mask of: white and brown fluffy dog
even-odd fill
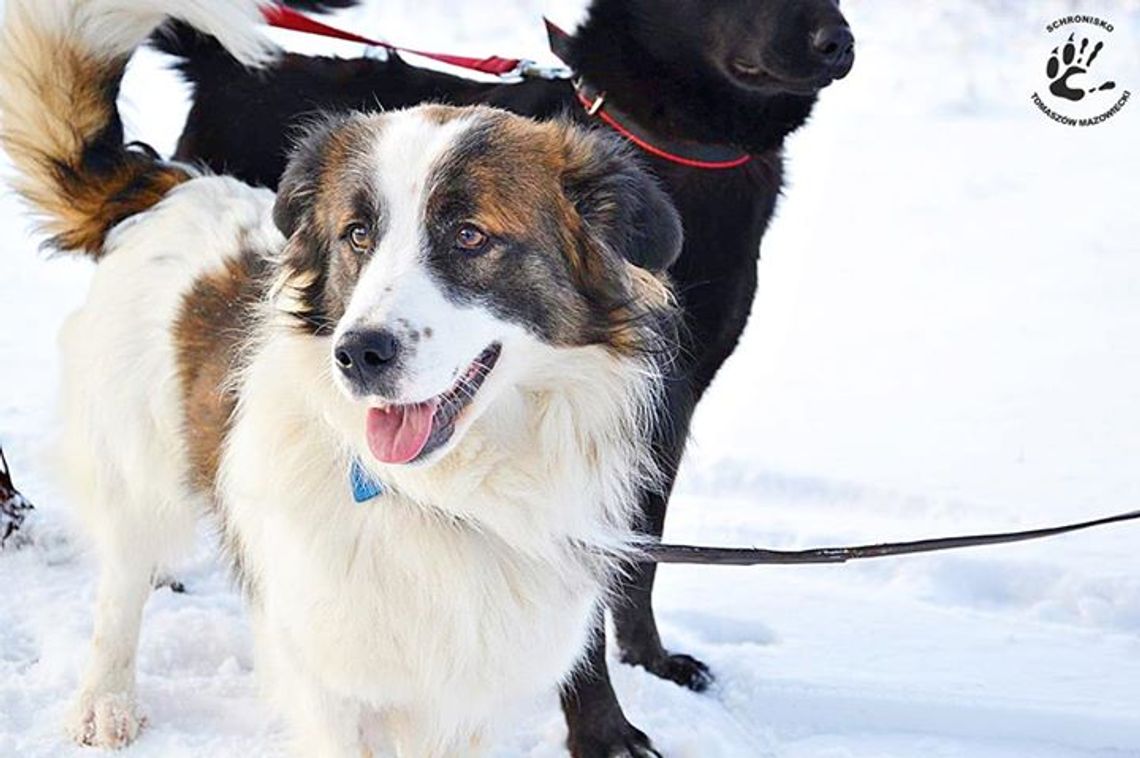
[[[302,755],[358,757],[371,747],[414,756],[471,755],[508,705],[554,688],[568,677],[593,625],[598,602],[629,543],[634,488],[651,476],[646,434],[674,318],[667,285],[625,259],[670,258],[680,249],[680,222],[659,188],[613,143],[560,123],[540,124],[494,110],[427,107],[381,115],[332,117],[311,128],[290,164],[279,195],[159,160],[147,151],[125,146],[115,100],[129,54],[168,16],[177,16],[220,38],[232,52],[253,63],[271,53],[257,33],[257,6],[244,0],[9,0],[0,56],[2,140],[19,173],[16,185],[44,216],[55,245],[99,260],[88,298],[60,338],[65,366],[65,457],[72,486],[101,562],[93,647],[71,729],[83,744],[122,746],[135,736],[141,723],[134,696],[134,660],[140,617],[154,575],[188,547],[198,515],[214,512],[254,616],[259,667],[296,733]]]

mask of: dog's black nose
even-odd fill
[[[849,72],[853,64],[854,56],[854,38],[849,26],[840,22],[825,23],[810,34],[811,49],[834,78],[841,78]]]
[[[399,341],[391,332],[382,329],[347,332],[338,342],[334,350],[334,359],[341,372],[348,378],[357,381],[367,389],[394,363],[399,353]]]

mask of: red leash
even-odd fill
[[[738,148],[721,145],[707,145],[679,140],[661,140],[637,125],[635,121],[605,101],[605,94],[594,91],[586,82],[579,79],[574,82],[577,97],[588,115],[597,118],[646,153],[677,165],[704,170],[735,169],[748,163],[753,156]],[[571,77],[571,70],[543,68],[528,60],[493,56],[482,59],[406,48],[333,27],[280,4],[264,7],[263,14],[267,23],[273,27],[413,54],[463,69],[505,78],[512,77],[535,76],[550,79],[562,79]],[[570,35],[547,20],[547,28],[552,50],[557,57],[566,62]]]
[[[282,5],[269,5],[262,10],[267,23],[273,27],[378,47],[393,51],[400,51],[416,55],[450,65],[490,75],[503,76],[520,72],[528,61],[517,59],[507,59],[496,56],[480,59],[471,57],[429,52],[402,47],[380,40],[370,38],[330,26]]]

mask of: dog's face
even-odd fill
[[[621,354],[646,349],[645,319],[669,300],[662,281],[634,268],[627,260],[675,258],[681,247],[680,220],[666,196],[615,141],[559,123],[539,123],[488,108],[464,109],[429,106],[381,115],[348,117],[315,127],[297,150],[282,180],[275,213],[277,224],[289,239],[282,262],[295,318],[316,338],[328,340],[330,368],[341,391],[360,406],[370,450],[379,461],[395,464],[432,462],[443,456],[507,384],[525,381],[527,370],[561,349],[600,345]]]
[[[683,55],[686,60],[703,60],[718,77],[741,89],[768,94],[815,95],[818,90],[847,75],[854,63],[854,38],[836,0],[641,0],[634,0],[635,12],[647,22],[637,25],[648,34],[642,42],[665,57]]]

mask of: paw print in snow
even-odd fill
[[[1046,73],[1051,82],[1049,89],[1054,96],[1076,102],[1084,98],[1086,94],[1104,90],[1111,90],[1116,86],[1114,81],[1106,81],[1098,87],[1086,90],[1072,85],[1070,81],[1072,77],[1087,73],[1105,44],[1098,41],[1089,52],[1089,42],[1087,38],[1081,40],[1079,50],[1074,40],[1074,35],[1070,35],[1067,42],[1059,49],[1054,48],[1046,66]]]

